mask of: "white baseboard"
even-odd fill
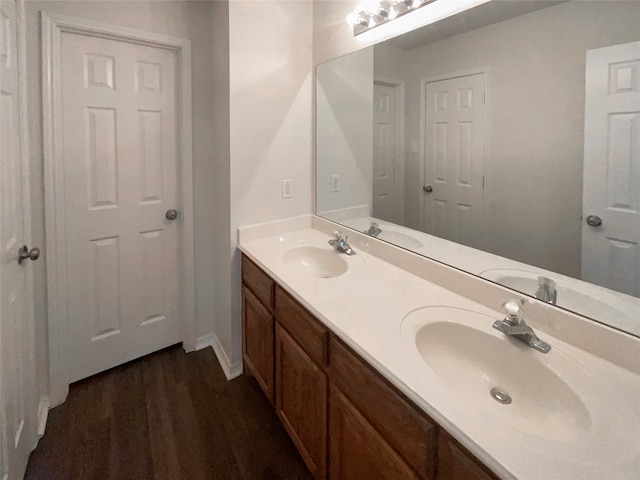
[[[200,337],[196,339],[195,350],[197,351],[207,347],[212,347],[216,338],[215,333],[211,333]]]
[[[239,376],[243,373],[243,365],[241,361],[235,364],[231,363],[224,349],[220,343],[218,338],[215,334],[211,334],[206,337],[212,337],[211,345],[227,379],[227,380],[231,380]]]
[[[37,431],[39,437],[43,436],[45,432],[49,409],[50,401],[48,396],[42,396],[39,403],[37,415],[38,416],[37,421],[38,428]]]

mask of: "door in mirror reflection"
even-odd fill
[[[479,73],[440,80],[423,82],[424,100],[424,185],[424,199],[423,230],[436,236],[477,248],[484,247],[484,213],[483,202],[486,110],[486,77],[484,73]]]
[[[373,136],[374,140],[373,151],[373,200],[372,205],[374,217],[389,221],[394,221],[395,201],[395,189],[394,166],[395,162],[400,160],[396,158],[395,138],[396,134],[395,109],[396,111],[394,86],[383,83],[374,82],[374,131]]]
[[[640,41],[587,51],[586,72],[585,118],[585,151],[584,158],[582,279],[630,295],[640,296],[640,170]],[[586,222],[589,215],[599,221]]]
[[[404,80],[374,75],[373,90],[373,111],[372,192],[371,208],[373,217],[400,224],[404,224],[405,192],[404,166],[405,160],[405,93]]]

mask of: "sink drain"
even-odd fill
[[[502,404],[509,404],[513,401],[512,400],[511,396],[506,392],[498,387],[493,387],[490,391],[491,396],[497,401]]]

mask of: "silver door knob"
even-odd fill
[[[178,214],[177,210],[173,209],[171,209],[166,211],[165,216],[166,219],[172,221],[176,219],[178,215]]]
[[[598,227],[602,225],[602,220],[599,216],[593,215],[588,215],[586,219],[586,223],[590,226],[594,227]]]
[[[34,247],[30,251],[26,245],[23,245],[19,250],[18,262],[21,266],[25,260],[29,259],[33,261],[37,260],[40,255],[40,249]]]
[[[424,187],[423,185],[423,191],[426,193],[431,193],[433,191],[433,187],[429,185],[425,185]]]

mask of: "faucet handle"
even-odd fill
[[[379,224],[375,222],[372,221],[370,225],[373,228],[378,228],[379,226]]]
[[[333,235],[335,240],[340,240],[342,237],[342,232],[340,230],[336,230],[332,232]]]
[[[505,319],[514,325],[518,325],[523,321],[524,317],[524,310],[520,302],[516,300],[511,299],[506,302],[502,305],[503,310],[506,315]]]

